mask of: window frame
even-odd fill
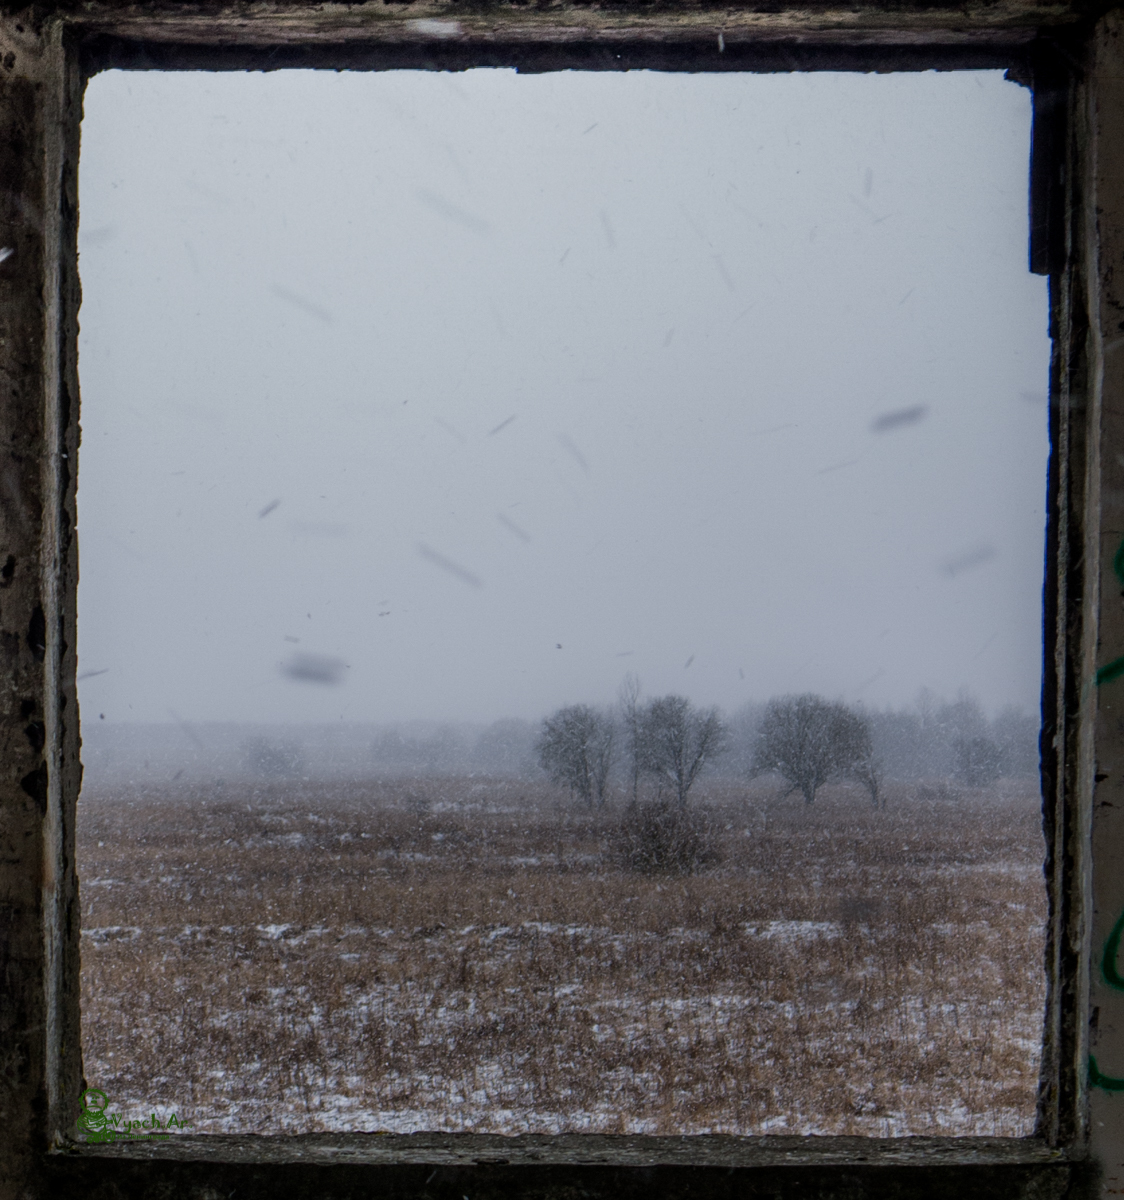
[[[1093,955],[1124,896],[1109,867],[1124,849],[1124,817],[1116,821],[1111,789],[1124,786],[1124,734],[1095,686],[1096,665],[1124,652],[1124,616],[1111,561],[1124,521],[1111,528],[1111,510],[1124,504],[1124,468],[1107,449],[1124,443],[1124,419],[1109,401],[1124,390],[1124,362],[1111,359],[1117,297],[1112,257],[1124,253],[1124,83],[1124,20],[1067,4],[1012,0],[987,8],[954,8],[948,0],[861,1],[847,10],[769,2],[762,10],[709,8],[672,0],[655,7],[559,4],[534,9],[506,0],[468,7],[451,0],[363,6],[296,0],[253,7],[51,0],[34,10],[0,12],[0,239],[15,251],[0,262],[0,906],[0,1009],[0,1194],[41,1196],[69,1193],[343,1197],[373,1190],[446,1196],[658,1193],[670,1196],[765,1190],[777,1194],[938,1195],[964,1186],[994,1196],[1095,1191],[1124,1171],[1123,1097],[1087,1088],[1091,1020],[1096,1048],[1124,1072],[1124,996],[1113,1019]],[[1032,1138],[863,1138],[411,1135],[179,1136],[164,1144],[80,1145],[70,1137],[82,1085],[79,1032],[79,911],[73,832],[81,771],[75,676],[78,261],[77,174],[82,95],[86,79],[101,69],[266,70],[295,66],[363,70],[514,66],[525,71],[642,68],[679,71],[904,70],[1001,67],[1034,90],[1030,263],[1049,278],[1052,353],[1045,589],[1042,769],[1046,839],[1048,996],[1037,1130]]]

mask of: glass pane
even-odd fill
[[[464,73],[101,74],[90,82],[83,121],[79,650],[85,781],[79,807],[85,1075],[121,1117],[175,1114],[198,1132],[328,1130],[1027,1135],[1032,1129],[1042,1016],[1044,896],[1037,768],[1048,356],[1046,284],[1026,271],[1029,93],[992,72],[897,75],[673,75]]]

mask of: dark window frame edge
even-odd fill
[[[888,70],[1004,66],[1035,89],[1035,128],[1032,265],[1050,278],[1052,332],[1050,504],[1044,615],[1047,648],[1042,741],[1050,903],[1049,952],[1052,962],[1037,1135],[1031,1139],[893,1139],[809,1138],[777,1160],[776,1139],[728,1139],[733,1152],[720,1164],[702,1162],[656,1145],[697,1139],[621,1139],[648,1147],[622,1155],[605,1146],[605,1158],[561,1153],[563,1139],[545,1139],[538,1162],[515,1152],[514,1140],[499,1139],[512,1153],[503,1155],[485,1134],[452,1155],[449,1145],[471,1135],[429,1136],[432,1148],[408,1147],[410,1139],[368,1135],[388,1150],[401,1146],[394,1162],[353,1168],[376,1176],[417,1167],[419,1149],[434,1169],[517,1174],[545,1169],[583,1172],[724,1171],[807,1176],[824,1170],[914,1176],[917,1171],[1057,1173],[1084,1157],[1085,1012],[1088,1006],[1088,799],[1092,769],[1091,717],[1079,667],[1088,660],[1097,620],[1087,596],[1088,513],[1093,502],[1087,471],[1088,320],[1079,301],[1095,271],[1083,210],[1087,147],[1082,72],[1090,26],[988,30],[969,44],[961,36],[879,30],[876,44],[848,32],[765,39],[734,52],[739,66],[714,65],[716,47],[671,24],[667,37],[656,42],[591,37],[583,42],[378,43],[367,37],[315,46],[309,65],[330,69],[352,55],[358,69],[463,69],[467,65],[509,65],[536,71],[568,66],[617,70],[649,65],[666,70]],[[62,456],[77,449],[77,317],[76,174],[81,95],[88,74],[118,64],[138,69],[137,50],[161,59],[152,69],[217,69],[262,69],[282,65],[277,45],[233,45],[222,32],[207,45],[205,16],[189,43],[111,38],[64,18],[49,21],[50,62],[43,74],[57,134],[42,144],[47,174],[57,180],[58,211],[45,207],[42,230],[45,295],[43,513],[40,581],[47,626],[43,699],[47,730],[43,929],[46,1003],[45,1050],[47,1109],[36,1156],[44,1178],[89,1178],[90,1169],[112,1176],[150,1160],[152,1171],[222,1170],[220,1143],[232,1149],[225,1167],[239,1172],[253,1162],[280,1180],[282,1165],[327,1160],[301,1147],[310,1138],[326,1149],[332,1135],[275,1138],[184,1139],[185,1162],[152,1146],[123,1152],[76,1145],[65,1136],[77,1097],[77,893],[72,833],[79,776],[77,730],[63,718],[76,712],[73,641],[76,548],[71,534],[74,482]]]

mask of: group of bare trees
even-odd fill
[[[1038,773],[1040,716],[1009,705],[990,719],[976,699],[963,690],[950,702],[923,688],[911,704],[897,709],[873,710],[868,713],[874,742],[887,776],[902,780],[947,778],[971,788],[988,787],[1001,777],[1028,777]]]
[[[730,732],[716,708],[698,708],[685,697],[672,694],[642,702],[638,680],[631,676],[625,680],[615,711],[574,704],[560,709],[544,720],[536,748],[539,762],[553,782],[566,787],[589,806],[603,807],[610,773],[617,762],[623,760],[632,804],[637,804],[641,779],[654,779],[661,794],[673,794],[679,808],[685,810],[689,792],[701,773],[729,748]],[[756,737],[749,774],[778,774],[810,804],[823,784],[839,778],[853,778],[865,785],[876,808],[880,800],[881,770],[873,752],[869,722],[863,714],[843,704],[808,694],[773,699],[767,706]]]
[[[782,773],[793,791],[816,794],[824,779],[858,779],[881,803],[881,776],[901,782],[947,780],[971,789],[991,787],[999,778],[1028,778],[1038,771],[1039,717],[1011,706],[990,717],[966,691],[950,702],[923,689],[908,706],[881,709],[844,706],[813,695],[778,697],[767,703],[748,700],[726,717],[706,723],[707,709],[693,709],[683,697],[643,700],[637,680],[628,678],[614,707],[603,711],[578,704],[564,721],[561,710],[552,716],[550,775],[594,806],[603,801],[610,786],[634,802],[658,789],[673,802],[687,798],[699,773],[708,770],[730,783],[766,773]],[[543,721],[507,717],[485,727],[421,721],[380,729],[366,752],[378,775],[540,779]],[[292,777],[323,769],[324,752],[315,743],[287,732],[275,738],[253,737],[241,745],[241,766],[256,775]],[[704,733],[701,761],[683,727]],[[333,741],[331,764],[341,762]],[[728,749],[720,754],[713,748],[716,740]],[[726,731],[716,739],[717,725]]]
[[[671,695],[641,702],[638,681],[629,676],[622,688],[617,711],[598,710],[587,705],[573,705],[560,709],[544,721],[537,747],[540,764],[554,783],[567,787],[590,806],[603,806],[608,776],[618,756],[623,755],[628,772],[632,801],[636,802],[641,778],[655,778],[661,790],[669,788],[681,808],[686,806],[688,793],[704,768],[727,748],[727,730],[716,708],[700,709],[683,696]]]

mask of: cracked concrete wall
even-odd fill
[[[1089,478],[1098,520],[1091,523],[1089,547],[1091,603],[1099,612],[1094,664],[1102,671],[1124,655],[1124,160],[1124,16],[1117,11],[1102,21],[1094,47],[1084,116],[1089,138],[1084,227],[1091,270],[1088,288],[1091,433]],[[1089,1131],[1092,1156],[1103,1165],[1102,1191],[1105,1196],[1124,1196],[1124,994],[1124,955],[1112,941],[1124,918],[1124,680],[1116,680],[1098,687],[1091,806],[1091,846],[1090,979],[1084,1007],[1089,1016],[1089,1051],[1095,1067],[1089,1072]]]
[[[73,865],[73,803],[77,789],[77,709],[74,682],[74,474],[69,466],[76,456],[76,133],[72,106],[80,101],[78,72],[64,68],[60,29],[17,20],[0,24],[0,367],[0,1126],[10,1131],[0,1162],[0,1194],[20,1194],[46,1144],[50,1127],[73,1103],[81,1069],[76,1016],[78,913]],[[51,1081],[60,1075],[70,1080],[61,1091]]]

